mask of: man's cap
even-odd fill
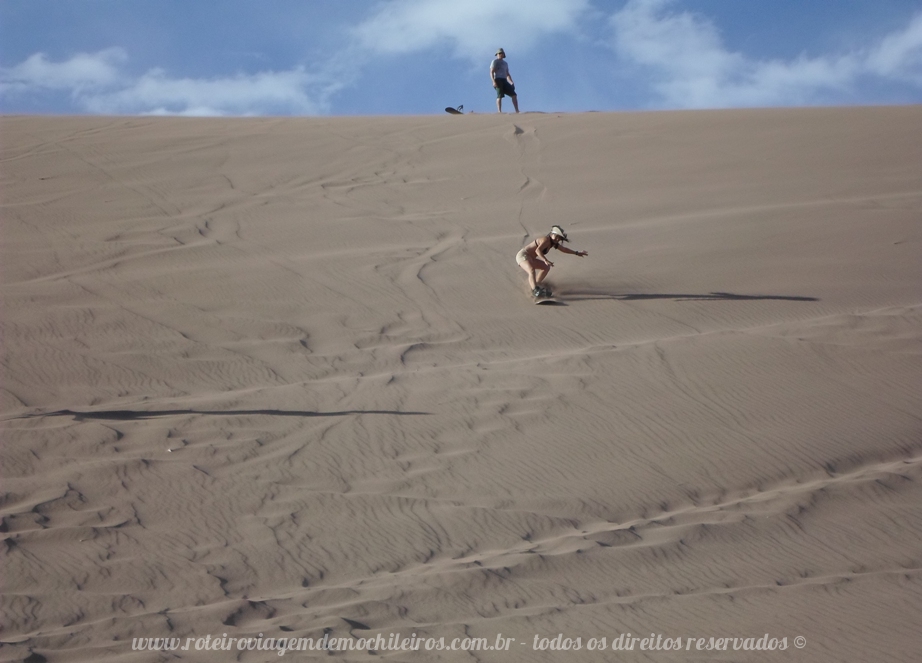
[[[505,55],[503,48],[499,48],[496,52],[495,55],[501,55],[499,54]]]

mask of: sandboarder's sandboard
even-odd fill
[[[534,298],[534,304],[549,304],[551,305],[558,304],[558,302],[552,295],[547,297],[540,297]]]
[[[450,114],[463,114],[463,105],[461,105],[456,108],[448,107],[444,108],[446,109],[444,110]]]

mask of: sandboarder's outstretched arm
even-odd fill
[[[575,255],[579,257],[583,257],[588,256],[588,252],[586,251],[572,250],[562,245],[558,245],[557,249],[565,253]]]

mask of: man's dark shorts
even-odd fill
[[[515,87],[505,79],[495,79],[497,99],[501,99],[505,96],[516,97]]]

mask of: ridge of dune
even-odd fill
[[[0,662],[223,660],[226,653],[133,651],[134,638],[360,638],[414,633],[424,638],[515,638],[509,651],[375,651],[387,660],[603,661],[599,652],[533,650],[534,637],[614,638],[626,632],[670,638],[787,638],[786,661],[915,661],[922,653],[916,618],[922,605],[922,176],[922,106],[679,112],[254,119],[0,117],[3,381],[0,385],[0,556]],[[532,306],[514,253],[554,225],[561,224],[586,259],[556,254],[550,280],[560,305]],[[773,652],[630,652],[635,660],[763,660]],[[265,661],[266,652],[234,650],[235,661]],[[285,654],[313,661],[331,652],[303,651]]]

